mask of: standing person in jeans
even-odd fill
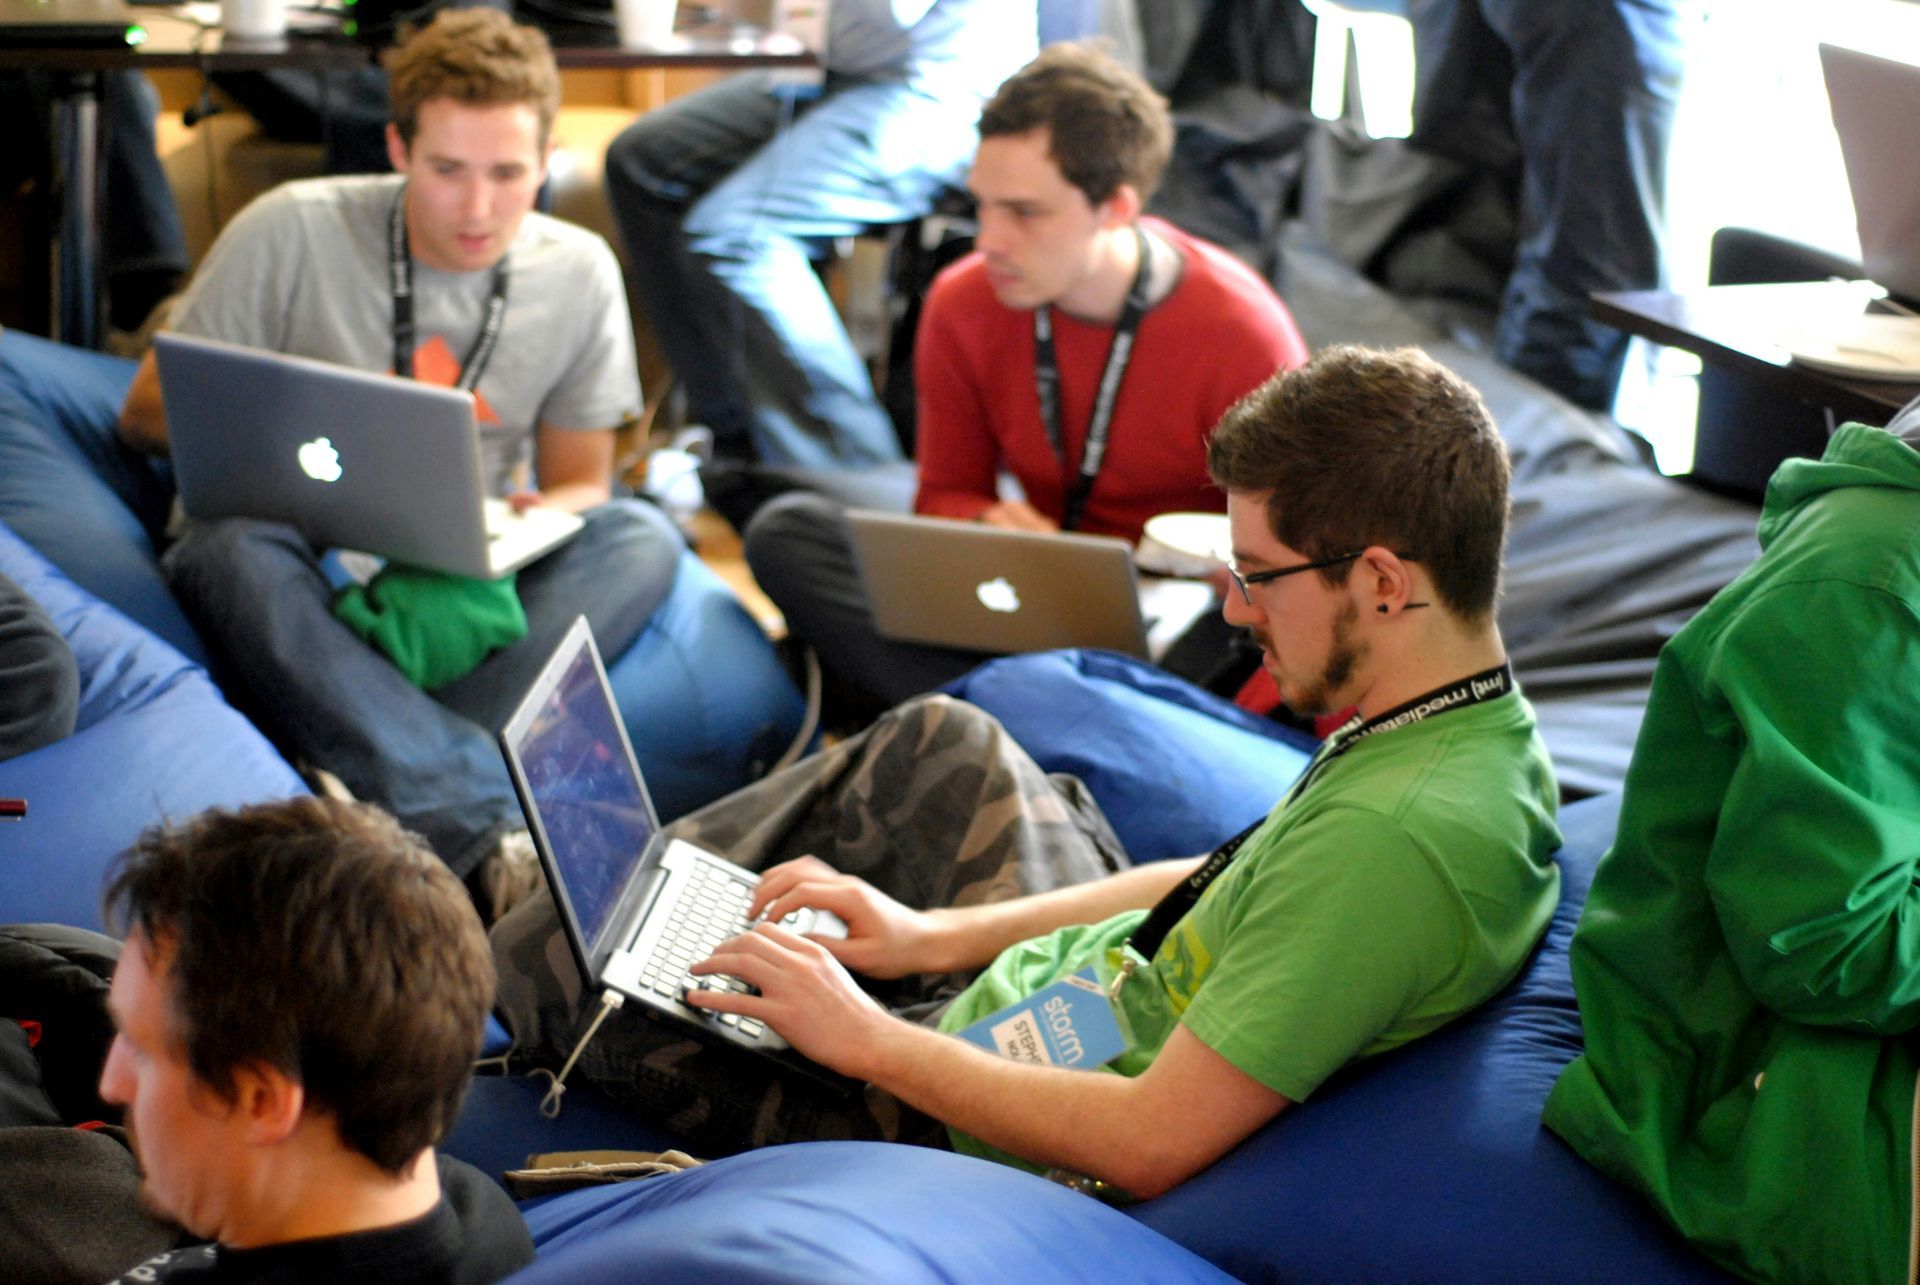
[[[924,215],[940,190],[959,182],[975,146],[974,124],[982,101],[1036,50],[1035,0],[833,0],[822,88],[803,88],[766,71],[738,76],[643,115],[608,147],[605,170],[608,193],[645,311],[688,398],[691,418],[712,428],[719,449],[776,464],[815,468],[860,468],[900,459],[900,441],[813,265],[831,239]]]
[[[1206,473],[1205,440],[1226,409],[1277,371],[1302,364],[1308,352],[1288,310],[1267,285],[1221,248],[1140,213],[1164,169],[1174,134],[1164,101],[1132,71],[1088,46],[1054,45],[1008,80],[981,112],[978,157],[968,181],[980,207],[976,251],[940,275],[928,297],[915,350],[919,415],[918,513],[1033,531],[1068,529],[1138,540],[1147,519],[1163,511],[1223,509],[1226,499]],[[794,493],[768,504],[748,527],[745,553],[759,584],[784,611],[791,635],[815,648],[840,700],[869,714],[957,677],[985,658],[979,653],[882,639],[852,553],[850,531],[839,507],[815,495]],[[1026,499],[1003,502],[997,491],[1002,471],[1018,479]],[[1041,396],[1043,382],[1058,390],[1051,416]],[[1114,395],[1104,403],[1099,390],[1115,376]]]
[[[545,174],[559,77],[545,36],[491,9],[443,11],[391,61],[393,176],[325,179],[285,185],[252,204],[225,229],[173,316],[175,330],[474,390],[486,484],[494,495],[581,512],[587,525],[570,541],[517,574],[527,635],[427,694],[331,614],[332,587],[315,550],[289,525],[236,518],[192,525],[164,560],[173,590],[229,669],[241,677],[267,730],[299,757],[338,776],[356,796],[382,803],[427,840],[456,873],[469,878],[485,911],[494,914],[539,879],[519,807],[492,737],[575,616],[585,613],[607,655],[626,651],[670,589],[684,542],[661,514],[642,503],[610,499],[614,427],[637,412],[640,395],[623,286],[612,250],[597,235],[530,211]],[[168,441],[156,367],[149,355],[135,377],[120,418],[121,436],[132,445],[162,451]],[[411,343],[402,320],[402,300],[411,303]]]
[[[1625,360],[1628,336],[1588,317],[1588,298],[1594,291],[1648,289],[1662,285],[1667,151],[1683,72],[1683,26],[1695,0],[1404,0],[1417,45],[1413,145],[1483,169],[1518,172],[1520,238],[1500,306],[1493,349],[1499,360],[1586,408],[1610,410]]]

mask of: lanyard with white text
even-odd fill
[[[1327,764],[1369,736],[1421,721],[1431,716],[1499,698],[1515,689],[1510,662],[1424,694],[1363,722],[1358,715],[1329,736],[1290,789],[1284,802],[1290,806]],[[1128,944],[1142,958],[1151,960],[1175,924],[1191,910],[1207,887],[1227,868],[1249,836],[1267,820],[1263,818],[1218,847],[1198,870],[1168,892],[1129,937]],[[1133,968],[1130,960],[1110,988],[1114,994]]]
[[[397,195],[389,218],[390,286],[392,295],[393,371],[399,377],[413,379],[415,335],[410,247],[404,214],[404,189]],[[464,361],[454,387],[471,392],[477,384],[499,338],[503,322],[509,275],[507,258],[503,255],[494,271],[481,330]]]
[[[1140,260],[1116,325],[1082,450],[1079,471],[1068,488],[1060,528],[1073,531],[1102,464],[1120,385],[1129,363],[1138,327],[1146,309],[1151,262],[1150,242],[1136,225]],[[1060,380],[1049,305],[1042,304],[1034,313],[1036,391],[1049,441],[1065,472],[1070,469],[1064,438],[1059,393]]]

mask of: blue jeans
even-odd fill
[[[687,391],[691,416],[711,427],[723,445],[751,444],[765,463],[813,468],[862,467],[900,459],[899,440],[812,264],[831,239],[925,214],[940,189],[959,181],[974,151],[977,112],[892,82],[830,82],[811,102],[762,73],[749,73],[673,102],[638,119],[608,147],[605,170],[608,195],[626,248],[628,269],[672,368]]]
[[[1407,0],[1406,10],[1415,30],[1417,74],[1414,145],[1482,167],[1520,167],[1520,237],[1516,261],[1504,291],[1495,336],[1496,357],[1589,409],[1610,409],[1625,356],[1627,336],[1588,318],[1588,297],[1596,291],[1656,288],[1661,283],[1666,159],[1683,66],[1683,0]]]
[[[457,874],[468,876],[504,830],[525,824],[494,737],[578,614],[587,615],[603,654],[615,658],[627,650],[671,588],[684,541],[663,514],[637,501],[616,500],[588,512],[584,529],[567,544],[519,572],[518,589],[530,626],[527,638],[490,656],[469,674],[428,696],[331,615],[331,586],[311,545],[290,526],[248,518],[196,524],[164,557],[171,586],[211,646],[253,699],[256,720],[296,755],[339,776],[355,796],[382,804],[423,837]]]

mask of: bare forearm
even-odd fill
[[[1285,1107],[1286,1098],[1255,1080],[1184,1028],[1176,1026],[1139,1077],[1037,1066],[1002,1059],[964,1041],[905,1022],[882,1010],[823,944],[767,922],[720,945],[713,956],[692,966],[695,975],[731,974],[759,992],[695,989],[687,998],[696,1007],[741,1014],[765,1022],[804,1055],[847,1076],[869,1081],[948,1124],[1030,1162],[1087,1173],[1142,1196],[1155,1195],[1199,1171]]]
[[[1097,923],[1123,911],[1149,908],[1197,868],[1203,858],[1196,858],[1148,863],[1094,882],[985,905],[935,911],[946,944],[943,958],[926,971],[941,971],[986,965],[1010,946],[1069,925]]]
[[[152,454],[165,454],[168,449],[168,434],[156,361],[149,352],[142,360],[130,385],[117,422],[117,432],[122,441],[130,447]]]
[[[920,1110],[995,1147],[1040,1166],[1057,1167],[1099,1178],[1136,1194],[1148,1195],[1173,1184],[1162,1177],[1167,1163],[1151,1154],[1154,1130],[1141,1128],[1137,1080],[1107,1073],[1030,1065],[1002,1059],[952,1037],[894,1020],[884,1037],[874,1042],[871,1062],[860,1068],[865,1078]]]
[[[571,429],[542,423],[536,431],[535,472],[540,484],[539,503],[578,513],[610,499],[615,435],[613,428]]]
[[[604,482],[579,482],[544,488],[539,492],[540,502],[545,505],[575,513],[579,513],[606,502],[611,496],[610,486]]]

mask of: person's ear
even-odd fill
[[[1143,208],[1143,202],[1137,189],[1132,184],[1120,183],[1106,200],[1099,204],[1098,213],[1102,226],[1109,228],[1119,228],[1131,226],[1139,217]]]
[[[395,172],[404,175],[408,172],[410,159],[408,146],[396,124],[390,122],[386,127],[386,141],[389,160]]]
[[[236,1108],[246,1116],[248,1141],[254,1146],[272,1146],[284,1141],[298,1128],[305,1111],[304,1086],[299,1082],[276,1067],[254,1064],[235,1070]]]
[[[1369,546],[1357,560],[1359,573],[1355,590],[1362,595],[1362,605],[1370,603],[1374,613],[1386,615],[1410,602],[1414,588],[1411,571],[1406,562],[1391,551],[1381,546]]]

